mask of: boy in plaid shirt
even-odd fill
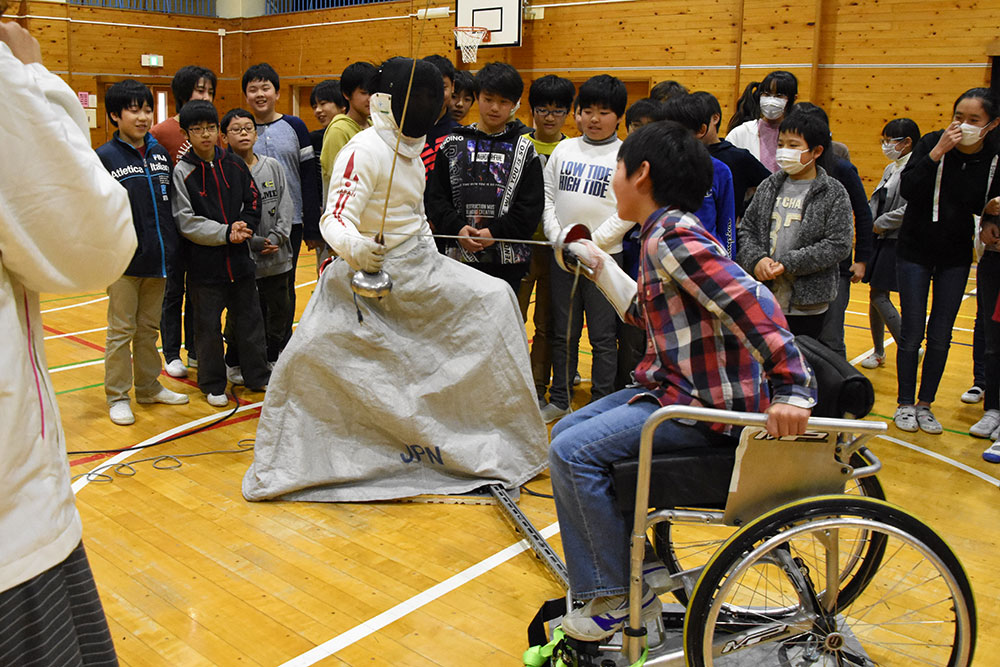
[[[564,418],[553,428],[550,456],[552,483],[573,596],[588,603],[564,616],[562,627],[569,636],[586,641],[602,640],[620,628],[628,614],[628,526],[615,505],[610,472],[611,462],[638,456],[640,432],[648,416],[662,406],[679,404],[751,412],[767,411],[767,431],[775,437],[803,433],[815,399],[815,381],[772,294],[736,264],[690,212],[697,209],[712,183],[712,164],[707,150],[681,125],[666,121],[639,128],[621,146],[613,182],[620,217],[643,222],[640,233],[641,252],[638,285],[592,242],[582,241],[569,246],[594,271],[595,282],[625,321],[646,329],[647,350],[635,373],[637,385],[618,391]],[[737,445],[732,426],[668,422],[656,430],[653,452]],[[660,613],[661,603],[651,589],[645,587],[642,604],[644,619]],[[769,401],[764,379],[775,387]]]

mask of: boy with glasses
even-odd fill
[[[192,146],[173,171],[173,216],[187,248],[189,281],[195,313],[195,331],[199,363],[198,382],[210,405],[221,408],[227,405],[226,376],[220,320],[224,308],[234,320],[237,346],[247,387],[254,391],[263,391],[271,377],[266,362],[264,331],[258,295],[254,280],[255,266],[246,244],[260,224],[261,210],[259,193],[246,163],[236,155],[224,151],[217,146],[219,133],[218,116],[214,106],[206,101],[194,101],[182,108],[179,121]]]

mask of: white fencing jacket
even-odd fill
[[[70,486],[66,445],[44,352],[38,292],[65,293],[104,288],[122,275],[137,246],[126,190],[109,175],[91,148],[86,118],[78,98],[64,82],[39,64],[23,65],[4,43],[0,43],[0,256],[0,366],[3,370],[0,390],[0,591],[9,590],[63,561],[81,540],[81,523]]]

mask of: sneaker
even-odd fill
[[[543,397],[537,399],[539,409],[544,411],[545,406],[549,404],[548,403],[547,400]]]
[[[581,375],[577,372],[574,376],[572,384],[574,385],[572,386],[578,386],[582,381]]]
[[[192,369],[197,369],[198,367],[198,363],[197,358],[193,357],[189,355],[188,358],[187,366]]]
[[[163,387],[161,387],[157,393],[149,397],[137,397],[137,403],[144,404],[151,404],[158,403],[172,405],[180,405],[189,403],[189,398],[186,394],[175,392]]]
[[[977,385],[974,385],[961,395],[961,402],[969,404],[974,404],[983,400],[985,390]]]
[[[128,400],[115,402],[109,406],[109,417],[114,424],[121,425],[134,425],[135,419]]]
[[[884,365],[885,363],[885,355],[884,353],[880,355],[873,352],[861,362],[861,366],[866,369],[874,369]]]
[[[896,427],[900,430],[907,432],[916,432],[919,428],[917,424],[915,407],[911,405],[899,406],[896,411],[893,420]]]
[[[188,374],[188,370],[179,358],[173,360],[166,364],[165,369],[168,375],[175,378],[185,378]]]
[[[941,434],[943,431],[943,427],[933,414],[930,408],[926,406],[920,406],[916,408],[915,414],[917,423],[920,429],[926,433],[931,434]]]
[[[229,396],[225,393],[220,394],[207,394],[206,399],[208,403],[212,406],[217,407],[226,407],[229,402]]]
[[[990,438],[994,432],[1000,427],[1000,410],[987,410],[979,421],[970,428],[969,432],[972,436],[980,438]]]
[[[547,424],[555,422],[567,415],[572,411],[568,408],[562,408],[552,403],[548,403],[542,408],[540,410],[543,421]]]
[[[992,443],[983,453],[983,459],[988,462],[993,463],[1000,463],[1000,440],[999,440]]]
[[[628,598],[625,594],[595,598],[589,601],[582,607],[574,609],[563,618],[561,627],[567,635],[581,641],[598,641],[610,636],[623,627],[628,618]],[[647,589],[643,595],[641,613],[643,623],[656,617],[662,612],[662,604],[651,588]]]
[[[240,366],[227,366],[226,375],[228,381],[235,385],[244,385],[244,380]]]

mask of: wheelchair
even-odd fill
[[[977,628],[975,605],[969,581],[955,554],[932,529],[904,510],[887,502],[875,476],[882,464],[867,446],[872,437],[887,430],[884,422],[813,416],[804,435],[773,440],[764,429],[766,415],[684,406],[667,406],[650,415],[642,429],[639,459],[615,463],[612,470],[619,509],[633,520],[630,563],[630,613],[625,628],[603,642],[582,642],[560,635],[558,613],[547,614],[550,642],[525,653],[525,664],[582,667],[624,667],[630,665],[802,666],[970,665],[974,652]],[[743,426],[737,449],[652,455],[653,435],[659,425],[673,419]],[[664,601],[661,617],[642,622],[639,609],[644,581]],[[529,524],[524,533],[560,579],[569,584],[557,556],[542,553]],[[859,391],[834,380],[824,392],[821,378],[820,396],[851,399]],[[815,368],[819,365],[811,349],[806,354]],[[842,405],[827,410],[843,414]],[[861,403],[862,417],[871,408]],[[563,610],[573,604],[567,596]]]

